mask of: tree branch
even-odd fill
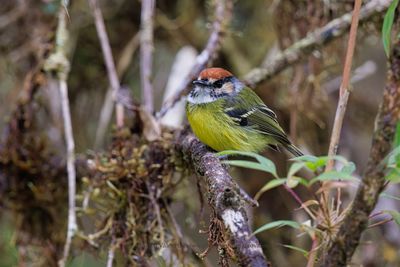
[[[142,103],[145,109],[151,114],[154,110],[153,89],[151,81],[153,60],[153,21],[155,5],[155,0],[142,0],[141,19],[140,46],[140,69],[141,81]]]
[[[96,28],[97,32],[100,42],[104,58],[111,87],[113,88],[113,95],[115,102],[120,88],[120,82],[118,78],[112,53],[102,14],[98,4],[97,0],[88,0],[93,13]],[[124,124],[124,112],[123,105],[116,103],[116,118],[117,126],[121,128]]]
[[[187,94],[190,88],[190,84],[199,74],[213,58],[213,57],[218,50],[220,46],[220,42],[223,35],[225,31],[226,26],[231,18],[232,0],[217,0],[215,15],[215,20],[213,24],[213,30],[203,51],[197,56],[195,65],[194,65],[189,73],[186,77],[181,83],[176,91],[177,93],[172,97],[163,103],[162,107],[157,115],[157,119],[163,117],[169,109],[175,105],[181,98]]]
[[[243,201],[245,197],[241,190],[221,164],[218,158],[212,153],[192,134],[182,134],[178,139],[177,145],[184,155],[188,156],[198,176],[203,176],[208,186],[209,202],[218,219],[224,223],[225,229],[225,234],[233,249],[237,261],[240,266],[269,266],[264,255],[260,244],[254,235],[251,235],[251,230],[248,221]]]
[[[353,254],[359,243],[360,236],[367,226],[369,215],[376,205],[379,196],[385,185],[385,180],[386,164],[382,162],[392,149],[392,143],[394,138],[396,125],[400,120],[400,74],[398,70],[400,69],[400,41],[394,46],[390,62],[390,67],[388,73],[388,80],[385,88],[382,102],[377,116],[369,159],[363,179],[359,187],[351,208],[346,216],[334,241],[328,251],[327,255],[324,260],[323,266],[331,267],[336,266],[345,266],[350,261]]]
[[[296,63],[320,47],[345,34],[351,25],[352,12],[349,12],[338,18],[333,20],[324,26],[310,33],[305,37],[283,51],[278,55],[265,67],[254,69],[244,77],[245,82],[253,87],[262,82],[270,79],[292,65]],[[372,0],[365,4],[360,11],[360,22],[368,21],[372,16],[380,13],[387,9],[391,2],[391,0]]]

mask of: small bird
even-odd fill
[[[187,98],[186,111],[188,120],[195,135],[204,143],[216,151],[231,150],[235,150],[251,152],[259,152],[263,150],[268,146],[277,150],[277,145],[281,145],[295,156],[300,156],[304,154],[291,143],[283,130],[278,123],[276,114],[266,106],[256,93],[236,78],[227,70],[220,68],[207,68],[201,72],[197,80],[192,81],[194,86]]]

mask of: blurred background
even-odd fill
[[[345,35],[314,52],[272,79],[254,88],[267,105],[276,112],[283,128],[289,133],[292,141],[304,151],[314,155],[326,155],[335,111],[348,36]],[[221,48],[212,65],[228,69],[241,79],[253,68],[267,65],[274,55],[305,37],[307,33],[352,10],[354,1],[332,0],[327,1],[293,0],[263,0],[241,1],[233,1],[232,20],[228,27],[221,44]],[[105,101],[109,84],[99,41],[87,0],[72,0],[69,10],[69,27],[70,31],[69,54],[71,70],[68,80],[76,152],[82,154],[106,150],[111,142],[112,125],[108,125],[103,134],[99,128],[100,115]],[[0,12],[0,130],[3,131],[24,85],[24,78],[48,53],[54,40],[59,2],[50,0],[1,0]],[[382,13],[360,26],[357,38],[352,79],[352,91],[344,123],[339,149],[339,153],[355,163],[357,167],[356,174],[361,175],[366,165],[374,123],[386,77],[386,57],[383,50],[380,31],[383,17]],[[210,34],[215,6],[213,1],[187,0],[159,0],[156,4],[154,23],[154,57],[152,82],[154,87],[155,110],[159,110],[172,69],[178,53],[185,50],[189,58],[202,51]],[[114,58],[122,85],[130,91],[136,101],[140,99],[140,79],[139,38],[141,7],[141,1],[115,0],[100,0],[100,5],[104,16]],[[355,266],[400,266],[400,229],[391,222],[381,226],[367,230],[353,260]],[[195,177],[184,178],[173,194],[172,210],[178,222],[200,253],[207,247],[207,235],[198,232],[208,227],[208,211],[201,216],[197,190]],[[305,266],[306,259],[301,253],[283,246],[289,244],[309,250],[311,243],[308,237],[283,228],[261,233],[258,237],[269,260],[276,266]],[[272,220],[290,219],[302,222],[307,220],[306,214],[299,210],[295,201],[284,189],[277,188],[264,194],[260,199],[260,207],[251,210],[251,219],[254,229]],[[18,218],[2,201],[0,219],[0,266],[18,266],[19,258],[15,240]],[[50,91],[39,94],[38,100],[45,108],[41,109],[50,138],[57,140],[62,132],[62,123],[57,119],[59,115],[57,98]],[[265,173],[241,169],[231,169],[232,175],[251,197],[271,178]],[[105,266],[106,253],[93,250],[73,250],[70,266]],[[287,173],[288,162],[285,154],[268,150],[264,154],[278,165],[278,173],[282,175]],[[386,209],[399,209],[399,202],[381,197],[378,207]],[[213,249],[207,259],[210,266],[215,266],[217,252]],[[311,193],[300,188],[297,193],[304,199],[310,198]],[[348,200],[354,193],[355,188],[348,188],[343,195]],[[392,195],[399,195],[399,187],[393,186],[388,188]],[[86,229],[92,228],[87,222]]]

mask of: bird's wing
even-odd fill
[[[243,96],[233,97],[227,101],[224,109],[226,114],[236,123],[239,125],[272,137],[282,144],[289,146],[290,142],[283,130],[278,123],[276,114],[264,104],[260,98],[249,88],[245,88],[239,93]]]

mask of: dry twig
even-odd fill
[[[100,42],[104,58],[105,63],[107,68],[108,77],[112,88],[113,88],[113,94],[114,100],[116,100],[120,86],[120,82],[116,70],[108,37],[105,26],[103,17],[97,1],[98,0],[88,0],[91,8],[93,12],[94,19],[97,32]],[[116,122],[118,127],[122,127],[124,124],[124,112],[123,105],[116,103]]]
[[[113,95],[113,87],[108,87],[106,95],[101,109],[100,116],[98,126],[96,132],[95,142],[94,147],[99,148],[102,143],[103,143],[108,126],[111,120],[114,100]],[[117,73],[119,80],[123,76],[129,66],[132,59],[134,53],[137,49],[139,45],[140,32],[138,32],[134,35],[133,35],[122,51],[117,63]],[[119,102],[118,99],[118,95],[115,101]]]
[[[328,156],[333,156],[337,154],[337,151],[344,117],[350,92],[349,83],[350,83],[351,69],[352,63],[356,40],[356,37],[359,19],[359,14],[361,6],[362,0],[356,0],[355,2],[352,20],[348,43],[344,67],[343,72],[343,77],[342,82],[340,88],[340,94],[333,127],[332,132],[328,154]],[[334,162],[332,159],[327,162],[326,171],[332,170]]]
[[[218,51],[220,42],[225,30],[227,24],[230,20],[231,16],[232,0],[218,0],[215,13],[215,20],[213,24],[213,30],[203,51],[197,56],[195,65],[194,65],[189,73],[186,77],[182,82],[176,91],[177,93],[172,97],[169,100],[165,101],[158,114],[157,113],[157,118],[163,117],[169,109],[175,105],[182,97],[188,93],[189,86],[192,80],[198,76],[201,70],[205,68],[207,64],[212,60],[214,55]]]
[[[140,67],[141,81],[142,103],[146,111],[151,114],[154,110],[153,89],[151,81],[153,60],[153,21],[155,5],[155,0],[145,0],[147,1],[142,1],[141,18],[140,48]]]
[[[67,162],[68,184],[68,216],[67,235],[64,247],[63,257],[59,261],[59,266],[64,267],[69,255],[69,254],[73,237],[78,229],[76,218],[75,196],[76,194],[76,178],[74,142],[69,104],[68,93],[67,79],[70,68],[69,62],[66,56],[67,52],[68,33],[67,26],[67,7],[68,1],[62,1],[62,4],[59,13],[56,37],[56,49],[54,53],[50,55],[45,64],[44,69],[50,73],[55,72],[58,78],[61,101],[62,112],[64,123],[64,128],[67,151]]]

